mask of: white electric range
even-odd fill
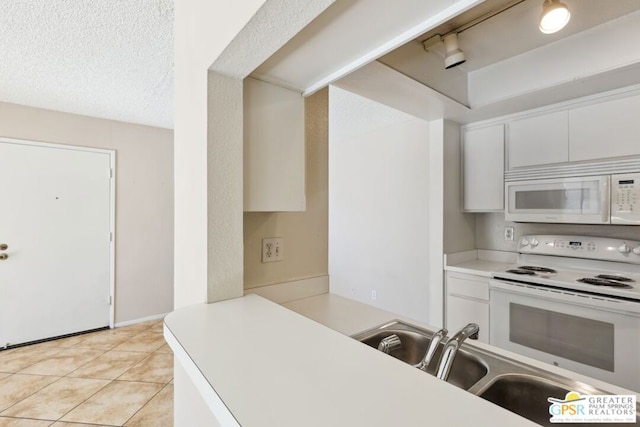
[[[502,272],[494,272],[490,285],[490,343],[521,354],[640,392],[640,241],[579,236],[540,235],[522,237],[519,243],[517,265]]]

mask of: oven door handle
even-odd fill
[[[511,282],[499,279],[491,279],[489,283],[490,292],[500,292],[509,293],[517,295],[526,295],[540,299],[560,301],[584,307],[620,313],[629,314],[636,317],[640,317],[640,301],[630,301],[619,299],[609,298],[605,296],[593,295],[586,294],[569,290]],[[490,296],[490,304],[492,303]]]

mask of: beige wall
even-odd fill
[[[140,319],[169,312],[173,306],[173,134],[171,130],[131,124],[9,104],[0,103],[0,136],[28,140],[116,150],[116,197],[115,322],[120,323]]]
[[[325,89],[305,99],[306,181],[306,192],[307,208],[305,212],[268,213],[260,212],[245,212],[244,217],[244,270],[245,290],[267,285],[328,274],[328,238],[328,90]],[[261,259],[261,240],[265,237],[284,237],[284,261],[262,264]]]

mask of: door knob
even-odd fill
[[[9,255],[5,253],[1,253],[3,254],[0,254],[0,260],[6,260],[9,256]]]
[[[3,251],[8,249],[8,245],[3,243],[1,244],[0,245],[0,250],[2,250]]]

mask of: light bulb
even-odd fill
[[[543,12],[540,21],[539,27],[540,31],[546,34],[554,33],[563,28],[570,21],[570,13],[567,6],[555,0],[545,0],[543,7]]]

